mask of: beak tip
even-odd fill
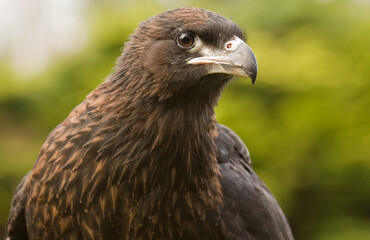
[[[253,86],[256,80],[256,76],[252,76],[251,79],[252,84]]]
[[[257,77],[257,71],[252,71],[250,75],[251,80],[252,84],[253,86],[255,82]]]

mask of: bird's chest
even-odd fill
[[[168,201],[164,201],[162,205],[158,208],[154,202],[151,203],[151,207],[147,208],[139,205],[133,206],[128,210],[128,218],[126,218],[126,233],[127,239],[162,239],[166,240],[177,239],[192,239],[196,240],[205,239],[219,239],[218,236],[219,212],[215,209],[207,209],[201,202],[194,199],[186,200],[183,196],[179,196],[175,204],[169,196]],[[133,213],[133,211],[140,209],[141,212]]]

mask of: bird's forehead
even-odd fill
[[[242,39],[244,38],[241,29],[236,24],[222,16],[213,12],[203,9],[187,7],[168,11],[155,16],[144,23],[141,27],[146,29],[146,34],[150,34],[157,38],[173,38],[178,31],[188,31],[193,32],[200,36],[203,41],[213,44],[228,40],[234,36],[237,36]]]
[[[196,31],[203,31],[209,28],[213,28],[213,30],[219,30],[217,31],[226,30],[222,28],[237,28],[240,30],[238,26],[228,19],[216,13],[203,9],[189,7],[187,8],[181,8],[173,10],[170,17],[175,22],[182,23],[183,27],[187,29],[192,29]]]
[[[212,12],[203,9],[193,8],[179,8],[181,9],[177,9],[173,10],[170,14],[168,14],[170,18],[171,18],[179,24],[183,25],[184,28],[193,29],[195,29],[203,26],[212,21],[212,16],[214,19],[217,15],[216,14],[212,14]]]

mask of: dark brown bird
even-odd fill
[[[141,23],[126,45],[113,74],[88,95],[85,101],[75,108],[65,120],[50,133],[31,172],[23,178],[14,196],[6,229],[6,239],[187,239],[191,240],[202,239],[293,239],[289,225],[277,202],[252,169],[248,150],[238,136],[227,127],[217,124],[213,109],[219,99],[221,91],[234,75],[251,78],[253,83],[257,74],[257,62],[252,50],[245,42],[240,28],[228,19],[210,11],[194,8],[181,8],[162,13]]]

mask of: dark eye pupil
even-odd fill
[[[182,35],[181,38],[182,43],[187,44],[189,44],[191,42],[191,38],[190,37],[186,35]]]
[[[183,47],[187,48],[192,46],[194,42],[194,37],[188,34],[184,33],[182,33],[178,38],[178,44]]]

